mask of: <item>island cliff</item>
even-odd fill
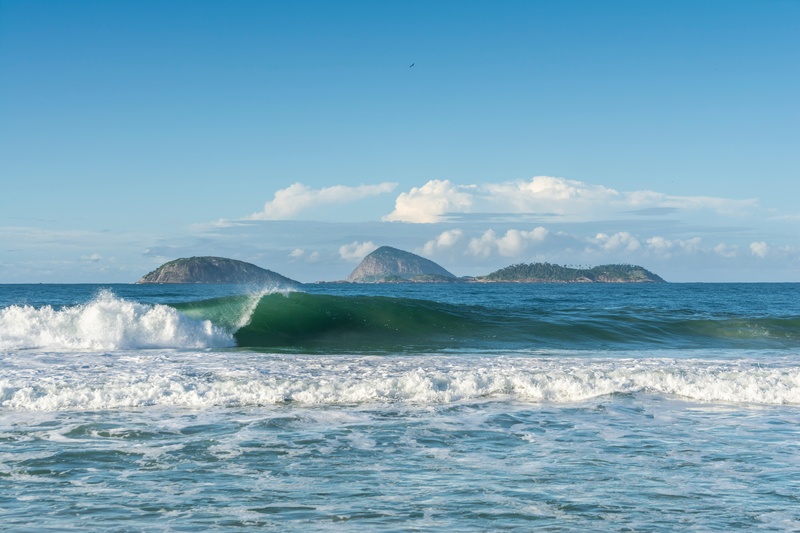
[[[461,281],[457,277],[432,261],[412,253],[386,246],[382,246],[365,257],[347,279],[348,282],[359,283],[386,283],[409,282],[450,282]]]
[[[251,284],[274,285],[284,287],[290,287],[299,286],[298,282],[271,271],[259,267],[250,263],[219,257],[205,257],[180,258],[166,263],[141,278],[137,283],[144,284],[152,283],[203,284]]]

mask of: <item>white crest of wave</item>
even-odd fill
[[[93,300],[84,304],[55,310],[51,307],[11,306],[0,310],[0,349],[9,350],[39,348],[59,350],[97,350],[164,348],[202,348],[234,346],[234,341],[230,335],[207,320],[198,320],[185,316],[169,306],[144,304],[130,301],[117,297],[110,291],[102,291]]]

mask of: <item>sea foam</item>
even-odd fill
[[[675,397],[697,402],[775,405],[800,405],[800,368],[794,363],[773,365],[769,368],[743,361],[680,360],[664,358],[641,360],[619,359],[480,357],[444,357],[433,363],[421,364],[413,358],[377,357],[298,357],[240,352],[154,352],[146,354],[107,357],[90,354],[62,354],[55,360],[44,354],[17,361],[24,354],[7,358],[8,372],[0,381],[0,407],[23,411],[96,410],[137,407],[172,406],[192,408],[260,406],[290,404],[299,405],[394,404],[425,405],[480,401],[507,401],[557,404],[583,402],[618,394]]]
[[[0,350],[34,349],[63,350],[87,350],[91,351],[160,348],[188,348],[192,349],[231,346],[235,344],[230,334],[206,320],[197,320],[184,315],[169,306],[141,304],[117,297],[111,291],[103,290],[92,300],[84,304],[58,309],[48,306],[38,308],[14,305],[0,310]]]

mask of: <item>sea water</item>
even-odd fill
[[[277,287],[178,285],[0,285],[0,529],[20,531],[104,530],[113,531],[184,531],[269,528],[285,531],[528,530],[575,531],[800,530],[800,284],[539,284],[345,285],[309,285],[293,293]]]

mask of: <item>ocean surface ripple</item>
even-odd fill
[[[800,531],[800,284],[518,285],[313,285],[296,292],[229,286],[18,286],[0,286],[0,529],[27,531],[154,531],[272,529],[284,531],[531,531],[730,531],[737,530]]]

